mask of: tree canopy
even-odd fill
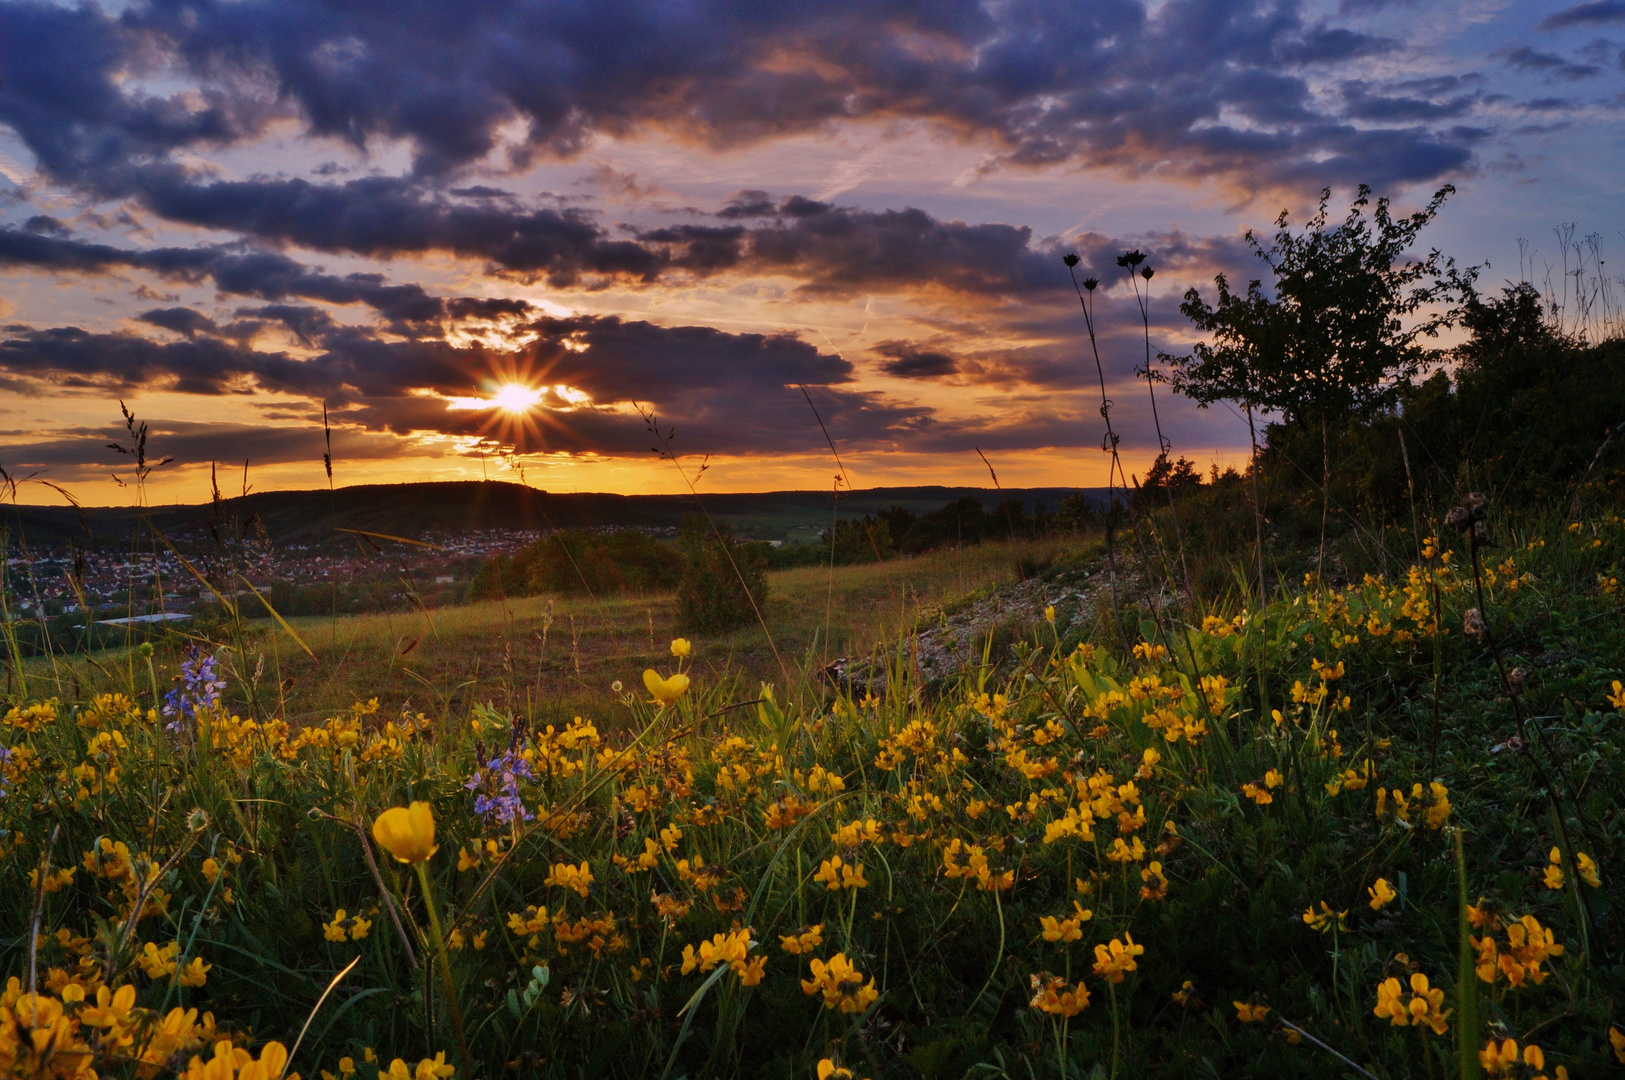
[[[1212,340],[1195,345],[1188,356],[1161,356],[1172,368],[1175,389],[1205,406],[1217,400],[1233,400],[1301,424],[1311,417],[1336,422],[1391,404],[1397,388],[1443,355],[1426,344],[1458,317],[1454,305],[1470,294],[1477,268],[1461,270],[1434,248],[1421,258],[1406,255],[1454,188],[1446,185],[1422,209],[1406,217],[1393,217],[1387,197],[1371,202],[1369,187],[1361,185],[1345,219],[1329,226],[1330,189],[1322,190],[1317,211],[1300,233],[1290,228],[1286,210],[1276,219],[1276,232],[1268,247],[1250,230],[1245,237],[1273,278],[1267,292],[1262,278],[1251,280],[1244,293],[1233,292],[1225,275],[1216,275],[1217,303],[1210,306],[1195,287],[1186,292],[1180,311]]]

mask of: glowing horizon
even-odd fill
[[[705,33],[632,19],[617,50],[584,49],[574,22],[499,0],[471,18],[400,20],[366,0],[338,11],[251,0],[177,24],[147,0],[70,9],[0,0],[0,10],[26,7],[0,99],[0,386],[0,466],[116,504],[121,401],[148,423],[151,454],[176,458],[151,484],[193,498],[209,462],[250,463],[260,488],[319,486],[327,437],[342,468],[385,482],[484,476],[510,464],[562,490],[683,490],[670,468],[652,462],[644,409],[720,490],[822,489],[829,481],[828,441],[882,484],[975,478],[985,451],[1007,485],[1070,486],[1100,472],[1100,382],[1062,254],[1079,254],[1079,275],[1100,277],[1095,313],[1106,394],[1126,454],[1143,470],[1157,446],[1142,366],[1195,340],[1178,307],[1185,289],[1259,276],[1244,233],[1268,231],[1283,208],[1301,225],[1325,185],[1336,215],[1361,181],[1406,213],[1447,182],[1458,189],[1423,240],[1499,279],[1565,282],[1577,256],[1599,274],[1625,217],[1617,192],[1625,49],[1596,35],[1612,12],[1518,0],[1492,9],[1286,0],[1261,19],[1248,3],[1125,1],[1120,24],[974,4],[958,22],[903,4],[880,22],[853,8],[786,8],[738,21],[721,5]],[[1234,465],[1248,455],[1246,422],[1223,403],[1204,410],[1158,386],[1158,414],[1176,456]],[[535,75],[547,92],[524,96],[483,46],[491,33],[567,61]],[[1150,254],[1149,339],[1116,255],[1132,247]],[[631,72],[615,63],[620,46],[659,61]],[[612,0],[587,19],[618,25]],[[20,497],[48,503],[48,488],[29,484]],[[427,94],[444,108],[403,108]]]

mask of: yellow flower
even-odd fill
[[[573,889],[580,897],[588,896],[589,886],[594,879],[585,859],[578,867],[567,863],[553,864],[549,875],[543,883],[547,886],[556,886]]]
[[[1096,962],[1094,966],[1094,973],[1112,983],[1122,983],[1126,973],[1137,970],[1136,956],[1143,954],[1144,947],[1133,942],[1131,934],[1125,933],[1122,942],[1114,937],[1108,945],[1095,945]]]
[[[1136,862],[1144,860],[1146,852],[1145,846],[1139,837],[1135,836],[1132,841],[1132,845],[1125,843],[1121,837],[1114,838],[1113,844],[1106,854],[1107,860],[1121,862]]]
[[[194,987],[205,985],[207,978],[207,972],[213,967],[203,962],[202,957],[193,957],[191,961],[179,970],[176,976],[176,980],[181,986]]]
[[[1348,911],[1335,912],[1322,900],[1318,913],[1312,904],[1303,914],[1302,921],[1313,929],[1320,933],[1328,933],[1335,925],[1338,930],[1347,931],[1347,926],[1345,921]]]
[[[43,888],[46,893],[55,893],[71,885],[76,871],[78,867],[68,867],[58,871],[46,874]],[[39,878],[39,869],[30,870],[29,879],[29,889],[35,889],[40,887]]]
[[[820,1060],[816,1068],[817,1080],[853,1080],[853,1073],[847,1068],[835,1065],[831,1059],[827,1058]]]
[[[1379,878],[1373,887],[1368,888],[1368,893],[1370,897],[1369,905],[1372,910],[1379,910],[1395,899],[1398,895],[1385,878]]]
[[[1525,1046],[1521,1056],[1515,1039],[1506,1039],[1498,1047],[1493,1039],[1486,1043],[1485,1049],[1479,1052],[1479,1060],[1488,1077],[1494,1078],[1515,1076],[1518,1072],[1517,1066],[1520,1060],[1532,1070],[1539,1071],[1545,1069],[1544,1053],[1538,1046],[1531,1044]],[[1561,1076],[1566,1071],[1560,1066],[1558,1071]]]
[[[413,864],[425,862],[438,850],[435,840],[435,823],[429,804],[422,801],[413,801],[409,807],[392,807],[377,817],[372,828],[374,839],[399,862]]]
[[[1140,888],[1140,899],[1150,901],[1165,899],[1169,885],[1160,862],[1152,861],[1147,868],[1141,870],[1140,875],[1145,884]]]
[[[1033,992],[1030,1005],[1048,1014],[1069,1018],[1078,1014],[1090,1004],[1090,993],[1081,982],[1071,989],[1064,978],[1050,976],[1045,973],[1030,976],[1030,985]]]
[[[161,949],[154,942],[147,942],[137,960],[149,978],[156,979],[166,975],[173,975],[176,970],[176,959],[179,949],[178,942],[172,942]]]
[[[1042,936],[1045,941],[1067,943],[1082,939],[1081,924],[1092,919],[1092,910],[1083,908],[1074,900],[1075,914],[1070,917],[1041,916]]]
[[[1625,1032],[1615,1026],[1611,1026],[1608,1033],[1609,1040],[1617,1061],[1625,1065]]]
[[[1620,680],[1613,680],[1612,685],[1612,694],[1608,695],[1608,701],[1612,704],[1614,708],[1621,711],[1625,711],[1625,684],[1622,684]]]
[[[663,707],[673,704],[689,689],[690,681],[686,674],[678,672],[663,680],[652,668],[644,672],[643,681],[655,703]]]
[[[1435,1034],[1442,1035],[1448,1030],[1447,1020],[1453,1010],[1443,1010],[1444,990],[1430,986],[1427,976],[1419,972],[1410,976],[1411,998],[1404,1001],[1401,984],[1397,978],[1389,978],[1377,986],[1377,1002],[1373,1010],[1373,1015],[1389,1019],[1393,1026],[1413,1025],[1430,1028]]]
[[[1233,1001],[1233,1005],[1237,1011],[1239,1021],[1245,1023],[1261,1022],[1271,1010],[1267,1005],[1246,1003],[1239,1001]]]
[[[879,996],[879,992],[874,986],[872,977],[865,985],[862,973],[840,952],[826,962],[816,959],[811,960],[810,965],[813,979],[800,981],[806,995],[822,994],[826,1008],[850,1014],[864,1013]]]
[[[865,842],[874,843],[880,839],[879,822],[872,818],[862,821],[856,821],[839,826],[830,834],[832,842],[837,846],[845,848],[856,847]]]
[[[136,999],[136,987],[132,984],[126,984],[113,993],[105,985],[96,990],[96,1005],[83,1007],[79,1017],[82,1024],[98,1027],[118,1027],[131,1022],[130,1014]]]
[[[1584,852],[1576,852],[1576,858],[1577,868],[1580,875],[1587,884],[1594,888],[1599,888],[1601,883],[1596,862]]]
[[[1544,871],[1544,883],[1548,889],[1561,890],[1565,885],[1565,876],[1561,867],[1561,854],[1559,848],[1555,846],[1549,852],[1549,864]]]
[[[820,923],[796,934],[781,936],[781,947],[785,952],[795,955],[809,953],[822,943],[821,932],[824,924]]]
[[[862,888],[868,884],[864,875],[865,869],[862,864],[846,864],[841,856],[837,855],[823,861],[818,872],[813,875],[813,880],[824,884],[829,891]]]
[[[347,940],[346,916],[346,910],[340,907],[331,922],[323,924],[325,940],[333,942],[343,942]]]
[[[201,870],[206,882],[212,885],[220,872],[220,867],[218,862],[212,858],[207,858],[202,862]]]
[[[1056,618],[1056,611],[1053,605],[1045,607],[1044,612],[1044,617],[1048,623],[1053,624]]]
[[[1151,661],[1166,661],[1170,655],[1168,649],[1164,646],[1142,642],[1136,644],[1133,648],[1133,654],[1136,658]]]
[[[677,658],[685,658],[689,656],[691,652],[691,643],[686,639],[681,637],[672,640],[670,644],[670,650],[672,655]]]

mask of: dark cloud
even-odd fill
[[[876,352],[886,358],[880,365],[880,369],[887,374],[895,377],[913,379],[936,379],[955,374],[959,371],[959,363],[953,356],[941,351],[920,348],[909,342],[883,342],[874,348]]]
[[[1414,5],[1414,0],[1340,0],[1338,11],[1340,15],[1349,16],[1349,15],[1360,16],[1376,14],[1394,7],[1410,7]]]
[[[71,235],[71,229],[58,219],[49,215],[35,215],[28,218],[24,223],[23,227],[27,232],[58,237],[66,237]]]
[[[1625,0],[1594,0],[1590,2],[1578,4],[1557,12],[1545,18],[1537,27],[1542,30],[1554,30],[1572,26],[1597,24],[1625,20]]]
[[[1479,99],[1478,93],[1461,93],[1438,100],[1439,94],[1423,92],[1426,96],[1402,94],[1396,95],[1383,93],[1364,81],[1344,82],[1340,88],[1345,101],[1345,115],[1359,119],[1395,123],[1442,120],[1460,117],[1472,109]]]
[[[303,345],[310,347],[317,345],[339,330],[339,326],[326,310],[307,305],[273,304],[259,307],[237,309],[235,313],[238,319],[248,321],[249,337],[257,332],[261,323],[274,323],[283,327]]]
[[[505,352],[438,341],[391,341],[363,328],[334,326],[310,309],[270,306],[237,312],[250,320],[277,320],[320,341],[321,353],[306,359],[247,347],[227,337],[232,330],[186,308],[148,311],[142,321],[185,335],[185,340],[165,342],[134,334],[92,333],[73,326],[45,329],[9,328],[12,336],[0,342],[0,375],[33,385],[127,391],[160,389],[202,395],[273,393],[329,403],[339,421],[361,429],[404,435],[424,431],[458,435],[497,434],[521,447],[641,453],[646,437],[641,422],[624,405],[635,400],[679,421],[693,451],[734,453],[813,448],[822,437],[806,419],[798,386],[822,387],[833,404],[824,419],[832,432],[858,446],[892,445],[908,431],[933,424],[930,411],[851,389],[853,365],[788,335],[732,334],[702,326],[667,327],[609,317],[541,318],[524,324],[534,341],[521,350]],[[579,408],[556,393],[538,428],[505,427],[490,409],[448,410],[443,397],[479,395],[479,387],[508,377],[589,394],[592,403]]]
[[[313,476],[319,475],[325,443],[319,420],[304,427],[235,423],[192,422],[159,417],[147,418],[150,444],[156,453],[173,457],[177,466],[228,460],[239,468],[246,458],[252,468],[303,461],[312,464]],[[44,441],[0,445],[8,469],[23,472],[47,470],[50,479],[67,482],[106,478],[106,474],[125,465],[106,445],[112,440],[127,440],[127,433],[117,424],[104,429],[86,428],[66,430]],[[402,448],[399,438],[341,426],[332,430],[332,453],[337,461],[387,460],[401,456]],[[419,447],[417,453],[437,453],[433,447]]]
[[[323,351],[306,359],[249,348],[222,337],[232,329],[173,311],[155,311],[149,321],[193,332],[193,338],[165,343],[133,334],[96,334],[70,327],[36,330],[14,328],[0,346],[0,378],[28,384],[124,391],[165,389],[202,395],[274,393],[279,415],[298,416],[289,399],[328,403],[337,429],[359,436],[433,434],[491,439],[521,450],[641,455],[650,449],[642,419],[627,406],[635,402],[676,427],[676,446],[682,453],[772,454],[815,452],[825,443],[799,388],[807,386],[831,435],[844,449],[937,452],[1094,445],[1093,375],[1078,360],[1041,349],[1016,349],[972,357],[954,357],[936,346],[891,341],[876,350],[908,378],[931,378],[998,393],[1001,407],[974,410],[970,419],[944,419],[928,408],[853,387],[853,365],[789,336],[727,333],[706,327],[665,327],[614,318],[535,319],[525,325],[537,339],[522,351],[502,352],[435,341],[389,341],[352,327],[310,329]],[[271,429],[264,445],[244,441],[221,425],[198,425],[194,443],[154,445],[183,462],[251,456],[260,463],[307,458],[319,432]],[[530,422],[521,424],[491,409],[448,409],[441,396],[474,395],[505,377],[584,391],[592,401],[579,404],[552,390]],[[240,318],[297,323],[298,309],[239,309]],[[1111,355],[1137,353],[1138,334],[1102,340]],[[1146,405],[1124,387],[1123,421],[1138,417]],[[37,465],[66,459],[31,450],[21,455]],[[279,439],[301,449],[277,458]],[[1034,388],[1029,403],[1012,389]]]
[[[536,154],[573,155],[594,133],[625,137],[650,127],[721,148],[855,120],[911,118],[988,140],[997,161],[1034,164],[1064,161],[1189,177],[1223,175],[1242,185],[1347,179],[1349,168],[1376,185],[1432,178],[1465,164],[1471,149],[1423,128],[1364,132],[1318,112],[1308,85],[1279,74],[1282,67],[1335,65],[1395,48],[1394,41],[1309,19],[1295,0],[1170,0],[1151,11],[1138,0],[1059,5],[1041,0],[990,5],[974,0],[832,0],[817,4],[743,5],[723,0],[664,5],[618,0],[589,5],[433,0],[407,6],[367,0],[338,5],[312,0],[135,0],[117,12],[12,2],[2,8],[10,50],[0,120],[16,129],[52,177],[107,195],[133,196],[174,220],[320,238],[328,221],[348,250],[364,250],[402,206],[417,210],[423,191],[403,204],[391,184],[433,185],[492,154],[501,130],[523,130],[511,164],[523,168]],[[291,114],[312,134],[364,147],[382,139],[405,140],[414,152],[413,175],[319,186],[277,179],[201,182],[175,165],[177,151],[244,141]],[[563,212],[535,211],[528,229],[512,235],[502,264],[552,274],[561,233],[580,227]],[[459,250],[481,217],[448,205],[398,224],[425,246]],[[194,85],[162,95],[146,90],[148,74]],[[625,273],[612,247],[596,255]],[[481,254],[502,240],[480,235]]]
[[[1571,81],[1575,81],[1601,74],[1601,68],[1596,65],[1575,63],[1553,53],[1542,52],[1527,46],[1508,46],[1494,54],[1509,66],[1522,71],[1543,73],[1551,77]]]
[[[5,92],[0,95],[0,120],[20,134],[46,171],[69,182],[97,182],[105,172],[127,170],[132,163],[160,160],[176,149],[202,144],[223,144],[254,136],[280,111],[275,94],[250,86],[248,70],[221,70],[220,76],[164,97],[139,87],[140,76],[161,73],[170,46],[149,29],[135,25],[133,7],[117,15],[88,2],[72,7],[47,3],[13,2],[0,6],[0,40],[4,40]]]
[[[837,296],[866,292],[908,292],[936,290],[1013,300],[1032,299],[1069,288],[1060,255],[1077,247],[1084,259],[1083,268],[1112,286],[1122,285],[1123,274],[1115,268],[1115,257],[1131,245],[1149,248],[1160,269],[1208,271],[1209,267],[1236,263],[1240,247],[1226,238],[1195,238],[1176,231],[1127,240],[1090,233],[1067,240],[1036,237],[1029,227],[941,220],[919,209],[873,211],[842,207],[793,196],[778,204],[773,218],[746,229],[681,226],[641,233],[638,239],[662,247],[670,264],[709,272],[727,269],[760,275],[782,275],[799,281],[803,293]]]
[[[321,251],[341,251],[376,257],[437,251],[487,260],[502,270],[546,278],[555,285],[571,285],[584,274],[653,278],[661,270],[658,258],[642,245],[609,238],[591,215],[579,209],[523,208],[506,199],[461,196],[454,198],[409,178],[369,177],[340,184],[317,184],[301,179],[195,183],[176,170],[140,174],[135,194],[153,211],[173,221],[238,232]]]
[[[766,191],[752,189],[739,191],[729,198],[718,216],[725,219],[766,217],[773,216],[776,210],[775,204]]]
[[[1294,64],[1336,63],[1367,56],[1389,53],[1399,48],[1401,43],[1393,39],[1369,35],[1344,28],[1329,27],[1321,25],[1304,34],[1301,39],[1287,42],[1281,47],[1280,54],[1284,62]]]
[[[14,229],[0,228],[0,267],[32,268],[61,273],[103,274],[119,270],[138,270],[193,283],[211,279],[219,293],[275,301],[298,298],[338,305],[363,304],[375,310],[397,330],[418,334],[444,322],[524,316],[533,308],[522,299],[438,298],[416,284],[393,284],[378,273],[325,274],[280,253],[225,247],[131,249]]]
[[[214,320],[190,308],[176,307],[150,310],[136,315],[137,320],[184,336],[189,340],[194,340],[199,332],[210,332],[219,329]]]
[[[751,226],[686,224],[644,231],[616,246],[638,249],[637,265],[702,276],[729,272],[790,277],[805,293],[838,296],[865,292],[908,292],[936,290],[1012,299],[1035,297],[1068,287],[1059,255],[1079,244],[1087,269],[1113,287],[1121,284],[1114,257],[1130,245],[1148,248],[1160,269],[1193,270],[1206,275],[1213,266],[1235,264],[1240,249],[1233,239],[1192,237],[1176,231],[1126,240],[1091,234],[1070,239],[1036,237],[1029,227],[941,220],[919,209],[873,211],[837,206],[794,195],[772,204],[762,193],[749,193],[763,212]],[[244,250],[238,245],[136,250],[0,227],[0,266],[29,267],[58,272],[99,273],[132,268],[194,283],[209,278],[221,293],[279,302],[293,297],[338,305],[363,304],[377,311],[400,332],[419,336],[448,321],[521,317],[532,309],[523,300],[442,299],[413,284],[392,284],[380,274],[333,275],[317,271],[277,251]]]

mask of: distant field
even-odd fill
[[[645,668],[670,666],[668,642],[679,633],[671,594],[604,598],[538,596],[468,604],[423,612],[291,619],[289,624],[315,656],[311,657],[269,618],[249,620],[250,656],[264,658],[258,687],[268,709],[299,723],[323,719],[359,700],[377,696],[387,713],[409,704],[432,715],[459,714],[475,701],[488,701],[555,722],[605,700],[615,679],[633,687]],[[770,598],[764,615],[779,655],[792,671],[889,642],[926,616],[982,590],[1016,580],[1018,560],[1042,564],[1080,542],[1074,538],[999,542],[854,567],[801,568],[770,573]],[[694,666],[753,680],[783,681],[763,629],[752,625],[719,638],[694,637]],[[107,650],[83,657],[33,662],[32,671],[67,695],[78,685],[127,690],[133,661],[126,650]],[[179,637],[156,657],[160,680],[172,671],[186,639]],[[135,664],[134,685],[145,690],[151,683],[143,664]]]

